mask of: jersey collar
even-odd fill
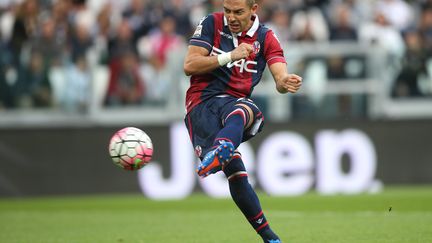
[[[252,18],[254,21],[253,25],[251,27],[246,33],[249,37],[253,37],[259,26],[259,19],[257,15],[256,14],[252,16]],[[225,16],[224,17],[224,26],[227,26],[228,24],[228,22]],[[244,35],[244,32],[240,32],[242,33],[238,33],[237,36],[241,36]]]

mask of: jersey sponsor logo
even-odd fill
[[[234,62],[232,62],[227,64],[227,67],[230,68],[234,67],[234,66],[239,68],[239,72],[242,73],[245,71],[248,72],[253,73],[257,73],[257,70],[253,69],[254,68],[249,66],[255,65],[258,63],[255,61],[247,61],[244,59],[242,59]]]
[[[235,67],[239,68],[239,72],[242,73],[245,71],[251,73],[257,73],[257,70],[253,68],[257,65],[257,62],[256,61],[241,59],[227,64],[226,67],[230,69],[234,67]],[[213,47],[213,49],[211,53],[212,56],[219,55],[227,52],[225,52],[215,47]]]

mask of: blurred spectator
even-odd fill
[[[261,5],[259,6],[263,6],[270,5],[274,7],[283,3],[284,4],[284,8],[287,8],[293,11],[295,11],[305,7],[305,1],[303,0],[294,0],[286,1],[273,0],[269,1],[262,1]]]
[[[131,0],[129,4],[123,14],[123,18],[127,21],[133,34],[133,43],[136,43],[138,39],[147,34],[156,23],[154,22],[158,21],[158,18],[155,19],[151,17],[151,6],[147,0]]]
[[[120,14],[124,12],[128,7],[128,6],[132,0],[121,1],[117,0],[105,0],[105,2],[108,2],[112,7],[115,11],[115,12],[119,12]],[[103,2],[100,0],[94,0],[92,1]],[[153,2],[153,0],[148,0],[151,2]]]
[[[176,61],[183,51],[191,32],[201,18],[210,12],[223,11],[222,0],[169,0],[165,1],[135,0],[120,1],[114,0],[0,0],[0,38],[3,42],[0,46],[0,107],[9,108],[17,105],[30,107],[49,106],[58,101],[62,108],[74,111],[84,111],[87,103],[85,90],[98,86],[90,83],[95,69],[102,70],[111,77],[106,98],[106,104],[141,104],[143,100],[151,105],[165,103],[167,94],[177,87],[173,80],[178,78],[172,71],[178,72]],[[401,0],[260,0],[260,21],[270,25],[281,41],[359,41],[364,44],[378,45],[388,55],[392,65],[386,73],[390,77],[398,77],[390,94],[399,97],[425,95],[424,69],[432,61],[432,0],[407,1]],[[359,58],[333,55],[312,70],[326,71],[325,75],[331,80],[364,77],[365,71],[359,69]],[[138,87],[138,92],[130,91],[132,98],[124,98],[128,86]],[[291,50],[289,58],[302,60],[292,52],[303,50]],[[401,31],[405,34],[406,50]],[[316,90],[321,86],[314,84]],[[290,60],[291,66],[296,61]]]
[[[290,13],[287,9],[281,8],[278,7],[273,10],[270,15],[271,16],[270,21],[270,22],[266,24],[268,25],[270,29],[272,29],[280,41],[287,41],[293,39],[293,36],[290,29],[290,23],[291,17]]]
[[[16,88],[17,92],[17,102],[18,106],[23,108],[40,107],[51,107],[52,105],[51,83],[48,74],[47,68],[44,64],[44,60],[42,54],[38,52],[32,52],[30,58],[28,66],[23,66],[19,72],[17,84]]]
[[[69,9],[71,8],[71,4],[70,1],[55,1],[52,6],[51,9],[51,15],[52,19],[55,24],[54,33],[55,38],[57,43],[67,43],[69,36],[70,29],[69,18],[68,20],[69,14]]]
[[[144,94],[145,90],[144,83],[140,75],[138,61],[135,54],[132,52],[124,52],[114,60],[110,64],[110,76],[109,81],[108,92],[106,98],[106,105],[110,106],[131,105],[136,105],[141,104],[144,98]]]
[[[429,4],[425,4],[421,11],[421,14],[419,22],[419,29],[422,41],[429,56],[429,58],[432,58],[432,1],[428,1],[430,2]]]
[[[117,62],[117,58],[121,56],[125,53],[131,53],[137,54],[137,49],[133,37],[133,32],[127,20],[123,19],[119,24],[116,29],[115,34],[109,39],[108,44],[109,58],[109,62]]]
[[[70,27],[70,37],[68,38],[70,43],[70,56],[68,61],[75,60],[81,56],[85,56],[91,63],[96,62],[97,57],[92,56],[92,50],[94,46],[95,41],[98,40],[97,37],[99,29],[97,23],[97,14],[94,9],[90,8],[86,0],[67,0],[72,2],[68,6],[68,20]]]
[[[72,30],[70,40],[70,56],[71,60],[75,60],[82,56],[87,56],[87,54],[88,50],[92,47],[93,43],[93,39],[90,33],[90,31],[87,25],[82,23],[77,23],[76,25],[72,26]]]
[[[16,16],[16,9],[15,11],[16,6],[10,6],[12,7],[5,8],[4,11],[0,11],[0,30],[1,40],[7,42],[9,42],[10,39],[12,34],[12,31]]]
[[[141,104],[144,98],[145,91],[144,82],[139,71],[139,66],[137,50],[133,40],[133,33],[127,21],[123,19],[117,28],[117,35],[109,40],[109,68],[110,74],[108,90],[106,101],[106,105],[111,106]]]
[[[65,44],[62,40],[63,37],[57,38],[56,25],[53,18],[49,16],[47,16],[41,20],[39,25],[38,32],[37,36],[29,40],[30,49],[32,52],[36,52],[40,53],[43,57],[45,66],[59,65],[62,58],[63,51],[65,50]]]
[[[175,29],[176,33],[186,38],[190,37],[192,31],[192,27],[189,16],[189,10],[184,0],[170,0],[166,10],[167,14],[168,13],[172,16],[175,21],[176,25]]]
[[[374,5],[376,0],[339,0],[339,1],[343,2],[338,4],[344,4],[350,8],[351,12],[351,25],[356,27],[356,29],[364,23],[367,22],[371,21],[374,17]]]
[[[304,0],[304,4],[307,6],[313,6],[317,7],[321,9],[322,8],[326,5],[328,4],[329,0]]]
[[[208,14],[207,11],[206,7],[204,3],[205,2],[196,2],[190,6],[189,17],[191,24],[193,28],[197,26],[201,19]],[[185,37],[188,39],[190,36]]]
[[[0,0],[0,15],[9,8],[10,5],[12,4],[13,0]]]
[[[396,28],[397,30],[401,31],[409,27],[413,20],[413,10],[410,5],[403,0],[378,0],[376,6],[376,11],[382,13],[390,25]]]
[[[402,68],[396,78],[392,92],[392,97],[418,97],[424,95],[420,89],[419,85],[419,81],[422,75],[427,77],[426,63],[428,56],[422,44],[422,40],[420,35],[417,30],[413,30],[405,31],[404,39],[407,47],[404,55],[402,61]]]
[[[102,6],[100,10],[96,19],[97,24],[98,28],[97,34],[101,37],[106,38],[108,38],[112,27],[112,23],[111,16],[113,13],[112,5],[108,3],[106,3],[106,4]]]
[[[87,60],[84,56],[78,56],[75,61],[67,67],[65,71],[66,83],[66,87],[62,96],[61,105],[66,111],[77,112],[85,112],[88,108],[91,92],[91,73],[88,65]]]
[[[86,0],[72,0],[72,2],[69,6],[68,11],[68,15],[69,21],[72,26],[78,25],[83,27],[87,29],[92,36],[96,33],[97,29],[96,20],[97,14],[86,4]]]
[[[139,48],[140,54],[144,59],[148,61],[148,65],[144,64],[144,70],[145,80],[148,81],[148,101],[160,103],[165,101],[167,97],[166,94],[169,87],[169,79],[162,74],[165,68],[166,63],[169,57],[171,52],[175,51],[179,47],[183,46],[184,41],[183,37],[175,33],[176,25],[175,19],[171,16],[167,15],[161,21],[158,29],[156,29],[146,37],[142,38],[139,43]]]
[[[38,24],[39,5],[37,0],[25,0],[18,6],[15,19],[12,30],[12,34],[10,42],[10,46],[15,58],[13,63],[17,66],[21,65],[20,64],[21,51],[23,46],[28,40],[36,35],[37,28]]]
[[[374,11],[375,5],[376,0],[332,0],[329,4],[325,11],[326,15],[328,18],[329,24],[334,24],[335,18],[335,12],[340,10],[336,10],[342,6],[344,8],[348,8],[349,16],[349,20],[348,18],[349,25],[353,27],[357,31],[359,27],[365,23],[365,22],[369,22],[373,19],[374,15]]]
[[[207,14],[209,14],[215,12],[219,12],[223,11],[223,7],[222,2],[224,1],[220,0],[207,0]]]
[[[2,40],[0,32],[0,54],[1,52],[0,59],[0,110],[6,108],[11,108],[14,106],[13,95],[13,82],[15,82],[16,78],[14,80],[10,80],[10,76],[11,72],[15,73],[14,77],[16,76],[16,72],[12,65],[10,60],[11,56],[6,45]],[[8,78],[9,75],[9,80]]]
[[[333,41],[345,40],[352,41],[357,41],[357,34],[356,30],[352,24],[352,14],[351,10],[347,4],[340,4],[335,7],[334,11],[334,17],[330,23],[330,40]]]
[[[108,41],[110,37],[113,26],[113,22],[112,17],[113,11],[111,3],[105,3],[101,8],[99,12],[97,17],[97,21],[98,29],[96,38],[94,40],[93,50],[94,50],[95,59],[93,64],[98,65],[107,65],[109,62],[109,58]]]
[[[329,38],[329,32],[328,28],[327,23],[320,9],[313,7],[307,7],[307,8],[297,11],[293,14],[291,25],[291,28],[295,39],[299,41],[327,41]]]
[[[401,34],[394,26],[390,25],[385,16],[385,15],[378,11],[375,15],[373,22],[364,23],[359,29],[358,35],[360,41],[366,44],[370,44],[377,45],[390,54],[390,58],[401,58],[404,52],[404,43]]]
[[[142,53],[149,61],[156,70],[160,70],[165,67],[165,63],[167,58],[167,54],[174,49],[178,48],[181,43],[185,40],[175,32],[177,24],[172,16],[168,15],[163,18],[160,23],[158,29],[156,29],[141,41],[140,45],[142,46]]]

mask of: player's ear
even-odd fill
[[[258,4],[255,3],[255,5],[254,3],[251,9],[252,14],[256,14],[258,8]]]

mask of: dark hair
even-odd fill
[[[253,5],[257,2],[254,0],[246,0],[246,4],[251,8],[253,7]]]
[[[252,8],[253,6],[256,2],[255,0],[246,0],[247,5]]]

